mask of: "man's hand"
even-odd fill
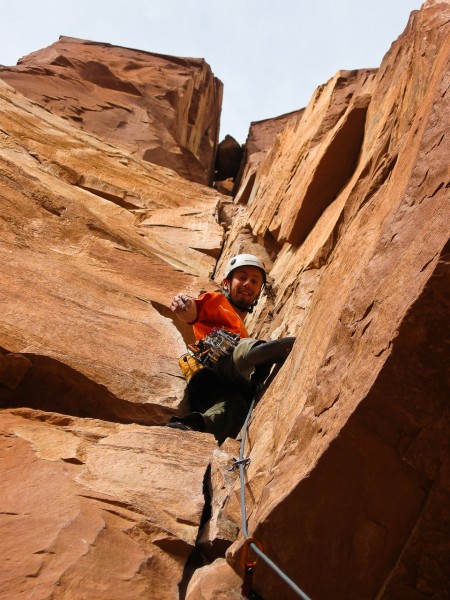
[[[173,297],[171,306],[171,310],[176,313],[182,312],[186,312],[192,304],[193,302],[187,295],[180,293]]]
[[[195,321],[197,317],[197,307],[194,301],[185,294],[179,293],[173,297],[170,309],[182,320],[188,323]]]

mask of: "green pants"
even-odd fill
[[[206,431],[213,434],[220,444],[228,437],[236,437],[243,425],[257,387],[252,383],[252,376],[255,372],[255,367],[249,364],[246,359],[248,353],[255,345],[260,344],[260,340],[245,338],[240,341],[231,356],[221,358],[211,371],[205,373],[206,369],[193,376],[188,385],[188,395],[191,406],[194,411],[202,415]]]

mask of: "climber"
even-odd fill
[[[268,342],[249,337],[244,324],[245,315],[252,312],[266,283],[266,272],[263,262],[252,254],[241,254],[233,257],[227,264],[221,291],[205,293],[195,300],[183,293],[174,296],[171,307],[176,316],[193,327],[196,343],[187,354],[178,361],[187,380],[187,394],[192,413],[181,417],[172,417],[167,426],[183,430],[197,430],[212,433],[221,444],[227,437],[235,437],[242,427],[257,385],[266,379],[273,364],[284,362],[296,338],[289,338]]]

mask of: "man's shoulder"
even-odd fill
[[[201,295],[197,300],[198,306],[208,310],[223,312],[230,313],[234,315],[237,313],[224,294],[220,291],[210,291]]]
[[[225,296],[219,291],[208,291],[203,293],[195,300],[199,302],[214,301],[220,301],[222,298],[225,299]]]

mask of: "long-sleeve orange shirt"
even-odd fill
[[[224,328],[230,332],[239,334],[241,338],[247,338],[248,334],[243,322],[230,303],[224,295],[220,292],[207,292],[194,300],[197,307],[197,319],[191,323],[197,341],[211,333],[214,328],[220,329]]]

